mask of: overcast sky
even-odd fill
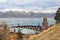
[[[60,0],[0,0],[0,10],[15,9],[25,10],[29,11],[27,10],[35,11],[48,12],[55,12],[58,7],[60,7]]]

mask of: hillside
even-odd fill
[[[41,33],[37,35],[31,36],[29,40],[60,40],[60,24],[56,24],[58,25],[55,25],[47,30],[46,30]]]

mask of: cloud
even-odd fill
[[[49,7],[45,8],[39,7],[34,7],[30,8],[26,8],[27,12],[28,10],[31,11],[38,12],[49,13],[55,13],[58,7]]]
[[[55,13],[58,7],[49,7],[45,8],[39,7],[40,8],[36,7],[32,7],[31,9],[31,7],[23,9],[14,7],[13,8],[9,8],[2,10],[0,10],[0,11],[4,11],[5,12],[10,10],[15,11],[20,11],[31,12],[29,11],[37,12],[48,13]]]
[[[35,11],[48,12],[55,12],[56,11],[59,6],[60,8],[60,0],[0,0],[0,10],[3,9],[1,10],[10,9],[19,9],[29,11],[27,10],[31,11]]]
[[[24,4],[36,2],[38,0],[8,0],[9,3],[18,4]]]
[[[1,3],[7,2],[7,0],[0,0],[0,4]]]

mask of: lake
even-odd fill
[[[13,26],[17,25],[18,23],[22,26],[23,25],[38,25],[39,22],[42,27],[43,18],[0,18],[0,23],[2,21],[6,21],[7,23],[10,27]],[[49,25],[52,24],[56,23],[55,22],[54,18],[47,18],[48,20]]]
[[[38,25],[39,22],[42,27],[43,18],[0,18],[0,22],[5,21],[6,21],[9,27],[11,27],[17,25],[18,22],[21,26],[24,25]],[[22,29],[21,32],[25,34],[33,34],[37,32],[34,30],[26,29]],[[54,18],[47,18],[48,20],[49,25],[52,24],[56,23],[55,22]],[[9,28],[11,29],[9,30],[14,32],[14,28]],[[16,31],[18,31],[18,28],[16,28]]]

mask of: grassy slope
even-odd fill
[[[33,36],[31,36],[29,40],[60,40],[60,24],[56,24],[58,25],[55,25],[47,30],[45,30],[41,33],[37,35]]]

